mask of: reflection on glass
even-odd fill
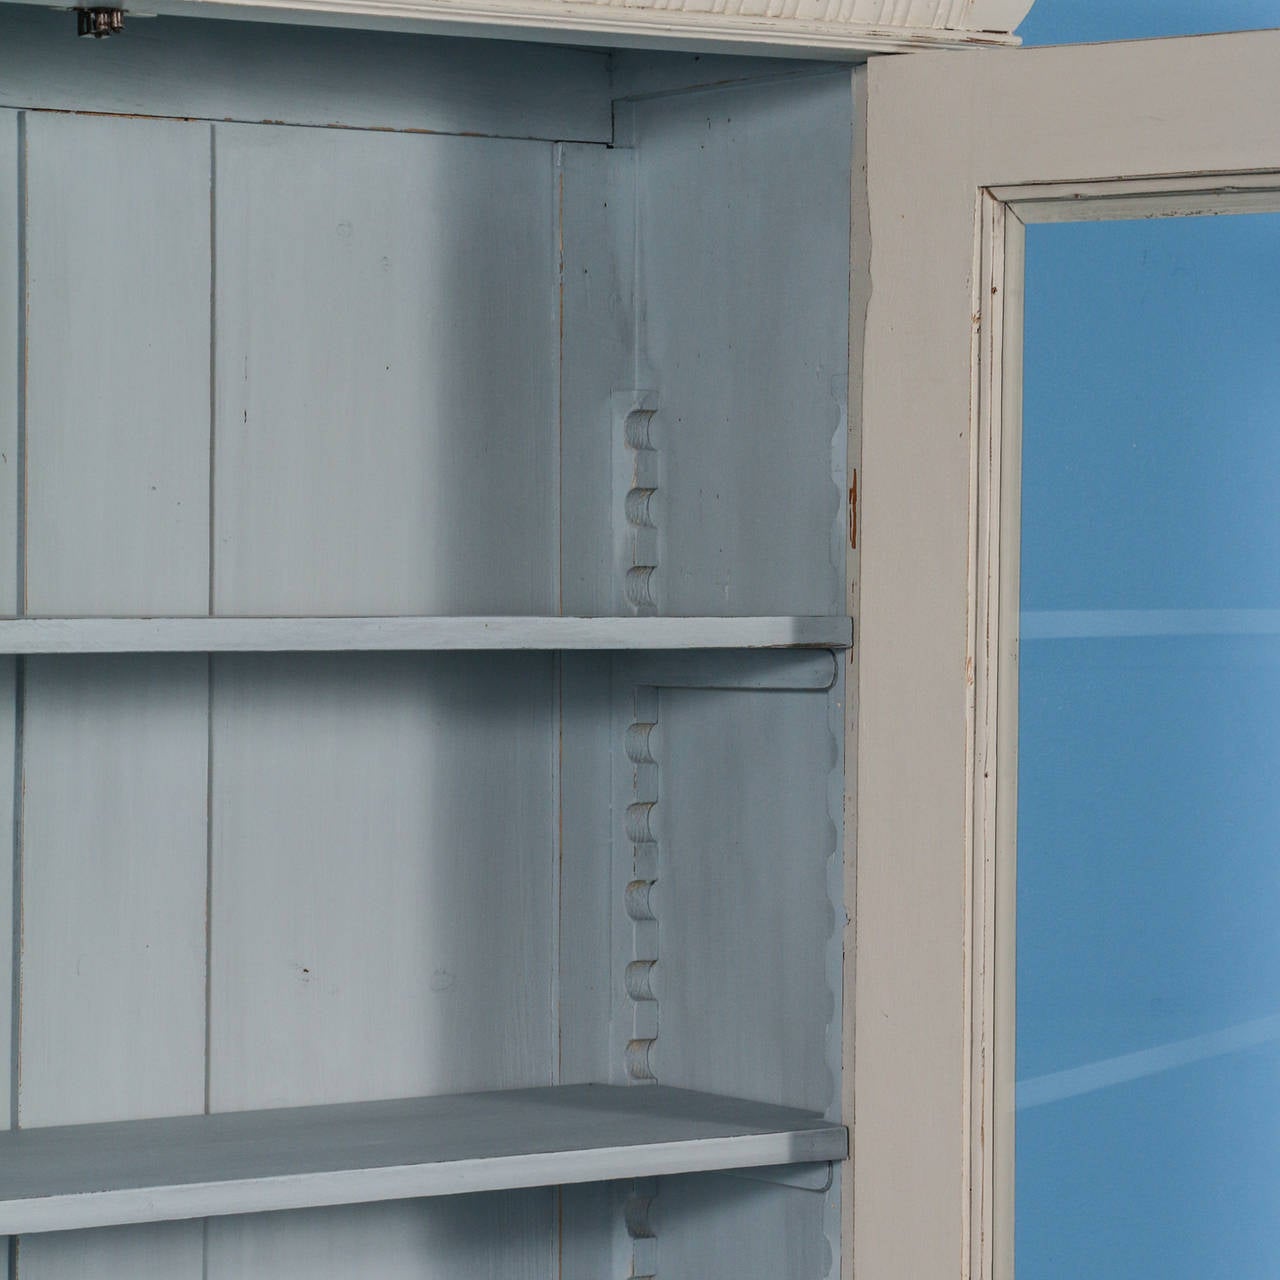
[[[1280,1275],[1280,214],[1029,227],[1027,252],[1017,906],[1016,1266],[1018,1280],[1273,1280]]]

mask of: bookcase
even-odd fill
[[[847,766],[857,482],[849,463],[850,243],[854,99],[850,66],[161,17],[100,43],[74,40],[68,14],[0,6],[0,389],[0,777],[0,995],[0,1222],[11,1280],[75,1277],[439,1277],[818,1280],[840,1274]]]

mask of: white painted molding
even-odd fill
[[[408,30],[606,45],[783,53],[854,59],[870,54],[925,49],[1018,44],[1014,31],[1035,0],[144,0],[134,8],[135,16],[156,15],[225,18]],[[35,0],[51,7],[66,8],[65,0]]]

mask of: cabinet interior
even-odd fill
[[[0,414],[0,597],[10,618],[458,616],[821,617],[846,613],[851,87],[849,68],[188,19],[131,19],[124,37],[76,42],[69,15],[8,6],[0,18],[0,189],[18,193],[0,213],[0,348],[12,352]],[[0,660],[0,849],[0,928],[11,921],[12,948],[0,947],[0,1094],[11,1126],[45,1126],[580,1083],[668,1085],[840,1116],[845,652],[742,648],[683,651],[26,654]],[[263,1277],[827,1277],[839,1273],[839,1165],[819,1172],[708,1173],[25,1235],[9,1248],[10,1280],[68,1276]]]

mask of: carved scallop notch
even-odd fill
[[[653,391],[627,391],[615,393],[613,400],[614,431],[613,436],[615,503],[614,523],[617,560],[622,583],[625,607],[641,617],[660,613],[660,553],[662,493],[661,474],[662,460],[659,443],[658,396]]]
[[[631,1008],[630,1035],[623,1058],[630,1083],[653,1083],[657,1078],[659,927],[655,905],[655,890],[659,873],[660,847],[658,825],[658,693],[653,687],[638,687],[634,693],[634,718],[625,731],[624,747],[632,778],[632,796],[625,813],[626,837],[632,849],[631,873],[625,892],[624,906],[632,929],[631,953],[623,976],[626,995]]]

